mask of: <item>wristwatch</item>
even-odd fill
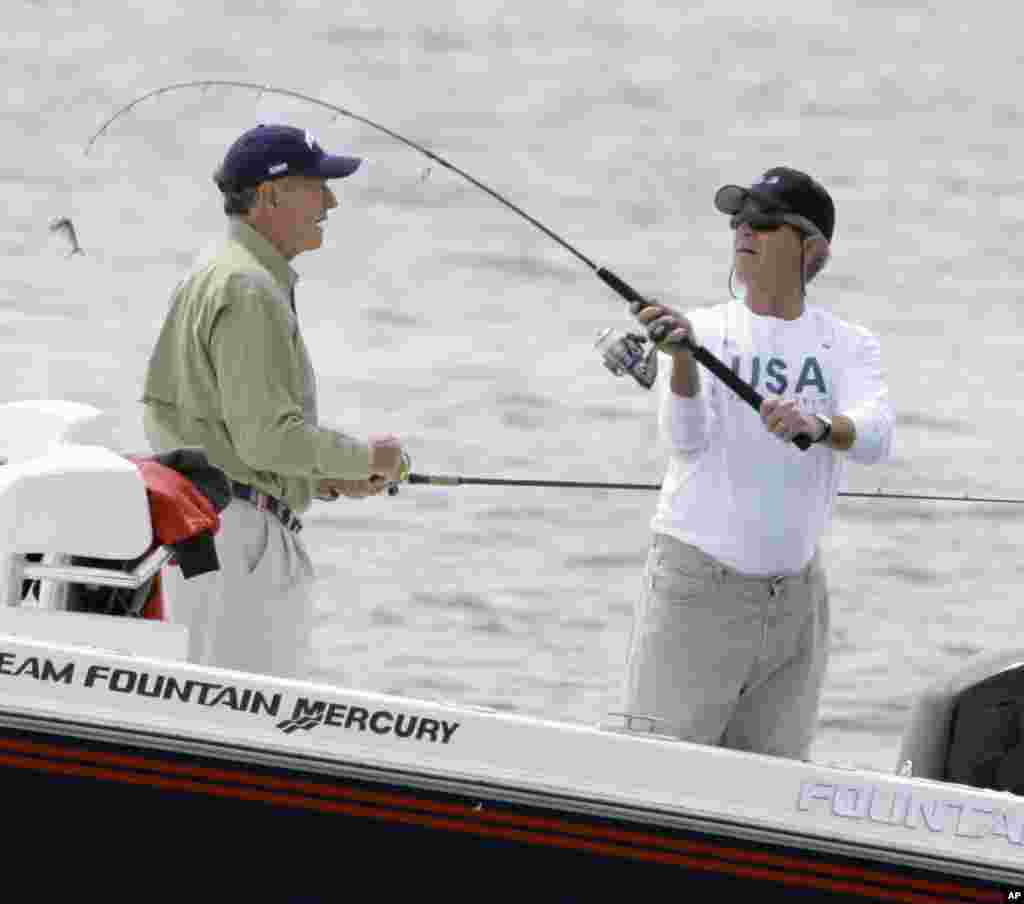
[[[824,429],[819,437],[811,442],[814,444],[818,444],[826,442],[829,438],[832,432],[832,423],[830,418],[815,413],[814,417],[823,423]]]

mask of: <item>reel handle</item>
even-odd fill
[[[759,411],[764,398],[754,388],[739,377],[735,372],[702,346],[694,344],[691,339],[687,338],[678,343],[689,350],[695,359],[723,382],[756,411]],[[601,267],[595,271],[598,277],[624,299],[632,303],[637,302],[649,305],[649,301],[641,295],[627,283],[607,268]],[[799,434],[791,440],[801,451],[806,451],[812,444],[811,437],[806,434]]]
[[[400,473],[397,479],[388,483],[386,487],[387,495],[393,497],[399,493],[399,486],[401,482],[408,482],[411,470],[411,458],[407,452],[403,450],[401,454],[401,466]]]

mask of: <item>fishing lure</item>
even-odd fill
[[[76,254],[85,254],[79,243],[75,228],[70,218],[64,217],[58,217],[51,221],[49,228],[52,233],[64,235],[70,246],[67,257],[70,257]]]

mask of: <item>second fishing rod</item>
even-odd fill
[[[568,241],[489,186],[475,178],[440,155],[417,142],[363,115],[299,92],[273,86],[234,80],[207,79],[170,84],[141,95],[116,111],[90,136],[85,146],[86,154],[115,121],[143,102],[176,91],[189,89],[206,91],[212,88],[231,88],[276,95],[302,101],[333,112],[335,117],[342,116],[364,124],[419,152],[438,165],[456,174],[484,192],[537,228],[593,271],[598,278],[627,302],[645,307],[654,304],[610,269],[599,265]],[[764,397],[752,386],[703,346],[684,337],[663,346],[685,347],[697,362],[709,371],[759,413]],[[801,433],[791,440],[800,450],[807,450],[811,444],[810,436]],[[626,337],[625,351],[635,350]],[[616,373],[615,364],[606,358],[606,364]],[[640,380],[649,387],[650,382]]]
[[[521,479],[456,475],[452,474],[427,474],[412,472],[405,475],[393,486],[396,493],[398,483],[444,487],[469,486],[484,486],[530,488],[613,490],[662,491],[662,484],[651,483],[582,481],[531,478]],[[996,497],[976,496],[966,493],[958,495],[885,491],[880,488],[873,491],[839,491],[836,495],[842,498],[881,499],[891,500],[1024,505],[1024,497]]]

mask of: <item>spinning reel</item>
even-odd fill
[[[611,327],[600,332],[595,342],[595,347],[601,352],[604,365],[612,373],[617,376],[630,375],[645,389],[651,389],[657,377],[657,350],[653,344],[644,349],[649,341],[646,336],[636,333],[627,333],[618,338],[614,336]]]

